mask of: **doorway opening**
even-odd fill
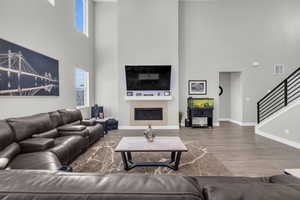
[[[243,120],[243,111],[242,98],[243,100],[242,93],[242,89],[241,78],[242,72],[220,72],[219,75],[219,83],[220,87],[219,100],[220,106],[219,121],[227,121],[241,125]]]

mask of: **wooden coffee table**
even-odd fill
[[[182,152],[187,152],[188,150],[179,137],[155,137],[153,142],[149,142],[145,137],[123,137],[116,148],[114,152],[121,152],[123,162],[125,170],[129,170],[138,166],[162,166],[170,168],[174,170],[178,170],[179,165]],[[131,152],[171,152],[171,160],[164,162],[134,162]]]

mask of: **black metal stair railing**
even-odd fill
[[[262,122],[264,120],[269,117],[276,112],[285,107],[292,102],[300,97],[300,67],[279,84],[271,91],[260,100],[257,104],[257,119],[258,123]]]

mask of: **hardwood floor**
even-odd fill
[[[254,132],[254,127],[243,127],[227,122],[222,122],[220,126],[212,129],[201,129],[183,128],[179,130],[155,130],[156,133],[160,135],[179,135],[184,141],[191,141],[198,140],[203,146],[207,147],[208,152],[213,153],[215,157],[227,167],[231,171],[234,176],[269,176],[283,173],[283,169],[288,168],[300,168],[300,151],[294,148],[274,141],[257,135]],[[105,136],[104,140],[109,140],[117,135],[128,136],[140,136],[144,133],[140,130],[118,130],[109,132],[109,134]]]

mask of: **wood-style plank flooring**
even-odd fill
[[[202,129],[182,128],[179,130],[156,130],[154,131],[160,135],[179,135],[184,141],[199,140],[201,144],[207,148],[209,153],[213,153],[216,158],[221,162],[236,176],[269,176],[283,173],[283,169],[288,168],[300,168],[300,151],[294,148],[257,135],[254,132],[254,127],[241,127],[232,123],[222,122],[220,126],[212,129]],[[109,132],[109,134],[105,136],[104,140],[108,140],[116,135],[129,136],[139,136],[143,135],[143,130],[118,130]]]

